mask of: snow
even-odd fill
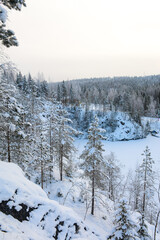
[[[23,131],[18,131],[18,135],[22,136],[24,139],[26,136]]]
[[[10,116],[7,112],[2,115],[6,118],[9,118]]]
[[[57,224],[56,218],[60,215],[60,220],[65,222],[64,226],[60,226],[63,230],[59,237],[60,240],[64,240],[64,233],[68,230],[67,226],[72,225],[76,222],[81,226],[85,226],[88,231],[83,231],[83,227],[79,234],[76,237],[72,228],[70,232],[72,239],[91,240],[97,240],[95,239],[104,240],[108,236],[113,226],[112,222],[113,218],[113,203],[107,199],[105,199],[108,205],[108,210],[101,207],[95,209],[95,216],[90,215],[88,211],[85,221],[84,222],[85,210],[85,203],[79,202],[80,194],[80,190],[79,186],[82,180],[80,179],[72,187],[72,183],[69,180],[64,182],[55,181],[45,193],[42,189],[25,178],[23,172],[19,167],[12,163],[9,164],[4,162],[0,162],[0,202],[11,199],[7,204],[11,209],[14,205],[18,213],[22,208],[20,204],[23,203],[30,207],[38,208],[31,212],[29,221],[20,222],[11,216],[8,216],[1,212],[0,213],[0,239],[9,240],[7,239],[42,240],[54,239],[52,237],[55,232],[55,227]],[[156,168],[159,169],[160,143],[160,138],[149,135],[147,138],[143,139],[127,141],[102,141],[105,149],[104,155],[110,154],[110,152],[114,152],[117,158],[120,162],[124,166],[122,170],[126,175],[130,168],[135,169],[137,163],[142,162],[142,157],[141,155],[147,144],[151,151],[151,155],[155,162]],[[84,139],[78,140],[76,138],[75,145],[78,149],[76,161],[79,162],[79,156],[82,152],[87,141]],[[122,123],[122,128],[116,129],[114,139],[126,139],[126,134],[124,135],[125,130]],[[45,123],[46,119],[41,113],[40,116],[41,121]],[[63,195],[61,197],[56,196],[59,191]],[[79,169],[76,174],[79,175],[80,171]],[[1,229],[8,232],[6,233],[1,231]],[[48,199],[47,194],[50,195],[49,196],[51,200]],[[93,236],[92,231],[97,234]],[[153,225],[149,227],[153,230]],[[91,153],[95,152],[92,149]],[[132,130],[132,123],[130,127]],[[41,219],[45,216],[44,220]],[[68,195],[66,194],[70,191]]]
[[[12,132],[14,132],[16,130],[16,126],[14,124],[10,123],[9,127]]]
[[[4,213],[0,212],[0,239],[10,239],[14,240],[19,238],[25,240],[44,240],[53,239],[53,237],[56,233],[57,225],[59,230],[63,230],[59,233],[58,238],[60,240],[64,240],[67,233],[68,233],[68,238],[74,239],[79,238],[91,240],[96,240],[105,239],[105,236],[101,237],[98,237],[99,234],[96,234],[97,229],[94,229],[95,234],[93,234],[89,227],[85,224],[83,222],[82,218],[80,217],[70,208],[60,205],[55,201],[49,200],[45,192],[37,185],[31,182],[25,178],[22,170],[16,165],[12,163],[0,162],[0,208],[2,201],[8,201],[7,205],[11,208],[15,207],[18,212],[21,210],[21,205],[22,203],[26,205],[27,209],[32,208],[29,216],[28,221],[23,221],[21,222],[14,218],[15,217],[5,215]],[[76,232],[76,223],[80,228]]]
[[[145,125],[147,124],[147,121],[149,123],[150,127],[151,130],[155,130],[159,132],[160,130],[160,118],[146,117],[142,117],[142,124]]]
[[[155,137],[148,134],[147,138],[135,140],[125,141],[118,141],[114,142],[108,141],[102,141],[102,142],[104,146],[103,147],[105,150],[104,155],[108,155],[111,152],[115,153],[115,156],[124,167],[122,169],[124,173],[127,173],[129,169],[135,170],[137,164],[142,162],[142,157],[141,155],[147,146],[148,146],[151,152],[151,156],[155,162],[155,165],[157,169],[159,169],[160,157],[160,138]],[[82,152],[87,142],[87,140],[81,139],[76,139],[75,142],[75,146],[77,147],[78,151],[77,156]]]
[[[47,198],[46,194],[39,186],[34,184],[25,178],[24,175],[23,171],[16,165],[12,163],[9,164],[5,162],[0,162],[0,203],[4,200],[12,199],[14,195],[14,202],[11,203],[17,205],[23,202],[27,202],[29,206],[35,206],[37,205],[37,201],[40,201],[42,197],[43,198]],[[16,194],[15,193],[16,189],[18,191],[18,195]],[[29,197],[32,196],[32,198]]]
[[[4,23],[6,22],[7,18],[7,12],[5,8],[0,5],[0,21]],[[1,5],[1,0],[0,3]]]
[[[16,116],[15,115],[14,120],[18,122],[19,118],[20,117]]]
[[[128,114],[121,112],[114,112],[108,111],[104,118],[100,119],[100,123],[102,126],[102,127],[106,129],[106,133],[105,135],[109,141],[118,141],[136,139],[143,138],[143,128],[130,118]]]

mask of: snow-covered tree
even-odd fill
[[[71,83],[70,90],[70,103],[73,104],[75,99],[75,94]]]
[[[6,29],[6,23],[8,16],[7,8],[10,9],[19,10],[20,12],[22,5],[26,7],[25,0],[0,0],[0,41],[2,41],[2,44],[7,47],[13,46],[17,46],[18,44],[17,40],[13,31],[11,30]]]
[[[138,232],[137,230],[138,235],[141,240],[152,240],[151,236],[149,235],[147,226],[144,219],[144,216],[143,213],[139,219],[139,223]]]
[[[0,89],[0,124],[1,146],[1,154],[3,155],[2,159],[4,159],[5,152],[7,155],[8,162],[10,162],[14,160],[15,162],[20,161],[17,159],[20,159],[20,155],[18,154],[20,146],[24,140],[25,136],[25,127],[27,123],[26,123],[24,118],[25,112],[22,105],[17,100],[18,96],[18,92],[13,84],[7,83],[7,81],[4,77],[1,82]]]
[[[61,91],[61,95],[62,99],[61,100],[63,104],[66,104],[67,100],[67,91],[66,86],[64,80],[62,83]]]
[[[151,159],[151,154],[149,149],[147,145],[146,148],[143,153],[142,155],[143,157],[143,161],[139,168],[139,172],[141,176],[140,175],[141,191],[141,195],[142,199],[140,212],[145,216],[147,211],[147,206],[148,206],[151,199],[153,198],[154,194],[154,173],[153,166],[154,162],[152,158]]]
[[[140,211],[141,201],[141,185],[140,180],[141,176],[139,170],[139,165],[137,165],[136,168],[135,172],[129,171],[128,175],[127,186],[129,201],[129,203],[133,211]]]
[[[129,208],[125,199],[121,199],[117,207],[117,211],[116,211],[114,224],[115,226],[112,231],[112,234],[106,239],[108,240],[112,239],[113,240],[139,240],[138,235],[136,231],[136,227],[135,223],[131,220]]]
[[[53,151],[59,166],[60,180],[61,182],[63,179],[63,174],[68,166],[71,158],[71,154],[76,151],[75,147],[74,146],[74,140],[73,136],[78,133],[77,132],[77,131],[72,128],[69,124],[72,121],[68,118],[67,117],[67,111],[60,106],[58,110],[57,108],[57,122],[54,130],[53,137]]]
[[[44,182],[48,182],[47,181],[49,178],[50,171],[49,170],[51,166],[52,168],[53,163],[54,162],[50,161],[49,147],[47,135],[47,129],[45,129],[45,125],[40,122],[39,126],[38,127],[38,131],[39,133],[37,137],[37,158],[36,165],[39,171],[41,177],[41,181],[40,179],[42,190],[44,186]]]
[[[106,182],[107,188],[109,194],[109,198],[113,201],[117,200],[116,199],[117,193],[117,188],[120,188],[120,184],[122,180],[121,176],[120,165],[118,164],[118,160],[116,158],[114,153],[112,151],[110,154],[104,157],[105,158],[106,166],[105,172],[107,176]]]
[[[102,154],[104,152],[101,140],[104,139],[102,135],[103,130],[102,129],[98,127],[98,119],[96,115],[95,118],[90,127],[88,131],[88,141],[80,157],[84,160],[81,166],[83,168],[85,176],[90,178],[91,184],[92,199],[91,210],[91,214],[94,215],[95,203],[95,191],[96,187],[103,188],[104,188],[104,183],[103,181],[104,177],[102,173],[102,170],[105,164],[104,161]]]
[[[61,98],[61,93],[59,84],[58,83],[57,90],[57,101],[60,102]]]

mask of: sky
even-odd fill
[[[127,76],[160,74],[160,18],[159,14],[160,8],[160,0],[44,0],[26,0],[27,6],[19,12],[15,11],[10,11],[8,25],[15,32],[19,42],[19,47],[13,47],[6,50],[11,59],[24,74],[31,73],[34,77],[39,73],[43,73],[47,80],[54,81],[58,81],[82,78],[117,76]]]

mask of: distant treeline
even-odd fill
[[[153,116],[151,117],[159,116],[160,104],[160,75],[152,75],[154,76],[136,77],[124,77],[104,78],[82,79],[68,81],[56,83],[51,83],[50,86],[54,91],[56,95],[57,100],[61,101],[65,104],[77,104],[81,103],[92,104],[100,104],[104,111],[109,108],[111,110],[127,112],[138,121],[140,116]]]

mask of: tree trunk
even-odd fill
[[[7,133],[7,138],[8,152],[8,162],[11,162],[11,158],[10,145],[10,132],[8,128]]]
[[[50,145],[50,164],[53,164],[53,150],[52,135],[52,128],[51,124],[52,126],[51,122],[51,118],[50,121],[50,127],[49,131]],[[50,176],[50,182],[51,184],[52,176],[52,167],[49,168],[50,173],[49,178]]]
[[[143,192],[144,190],[143,194],[143,198],[142,209],[144,215],[145,215],[145,211],[146,199],[146,187],[147,173],[147,167],[145,167],[145,171],[144,182],[144,187]]]
[[[92,183],[92,199],[91,210],[91,214],[94,215],[94,207],[95,193],[95,183],[94,174],[95,174],[93,169]]]
[[[136,193],[135,201],[135,205],[134,210],[137,210],[138,208],[138,197]]]
[[[50,145],[50,160],[52,163],[53,159],[53,149],[52,136],[52,123],[50,118],[50,126],[49,133],[49,137],[50,141],[49,139]]]
[[[60,181],[64,180],[63,179],[63,145],[61,146],[60,159]]]
[[[43,151],[42,153],[43,149],[42,151],[43,148],[42,143],[42,137],[41,139],[41,188],[43,189],[44,176],[44,172],[43,161],[42,157]]]
[[[160,211],[158,211],[156,219],[156,221],[154,233],[154,240],[156,240],[156,236],[158,223],[160,212]]]
[[[43,189],[44,176],[43,165],[43,161],[41,159],[41,188]]]

